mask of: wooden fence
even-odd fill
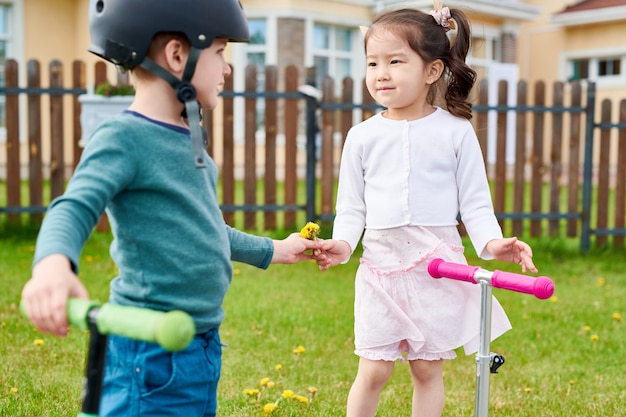
[[[505,233],[520,236],[559,236],[580,237],[582,250],[588,249],[590,244],[624,246],[626,186],[626,100],[620,101],[618,121],[612,122],[612,102],[604,101],[596,107],[594,85],[554,83],[549,93],[543,81],[530,87],[523,81],[517,85],[517,103],[510,104],[506,82],[498,83],[497,103],[488,104],[488,85],[482,81],[478,90],[473,120],[486,160],[491,151],[496,157],[487,166],[493,185],[494,206]],[[331,221],[333,217],[339,154],[348,129],[358,120],[366,119],[378,110],[363,85],[348,78],[342,80],[341,97],[336,98],[334,80],[327,78],[321,88],[321,101],[299,92],[302,76],[295,67],[287,67],[281,77],[275,66],[265,68],[265,85],[258,89],[256,68],[247,67],[244,91],[233,91],[232,77],[227,79],[220,109],[214,112],[205,110],[203,122],[210,139],[207,150],[221,165],[221,203],[226,221],[233,224],[236,212],[243,212],[243,228],[248,229],[298,228],[297,212],[305,212],[307,220]],[[44,176],[49,172],[50,198],[61,195],[67,180],[66,167],[73,168],[82,154],[78,143],[81,136],[79,95],[86,92],[85,63],[73,63],[69,82],[64,78],[62,65],[56,60],[49,65],[50,87],[41,88],[41,68],[36,60],[27,63],[27,87],[20,87],[17,82],[18,64],[8,60],[6,67],[6,86],[0,90],[6,97],[6,206],[0,208],[11,219],[19,219],[20,213],[28,213],[39,223],[48,201],[44,197]],[[28,176],[21,178],[20,146],[28,149]],[[106,78],[105,63],[98,63],[94,69],[97,84]],[[20,117],[27,120],[26,144],[20,143]],[[237,171],[243,171],[243,196],[237,193]],[[45,159],[41,151],[43,138],[49,138],[49,155]],[[363,103],[353,103],[354,88],[362,89]],[[24,204],[20,183],[28,182],[28,203]],[[489,141],[490,117],[496,118],[494,135]],[[50,122],[45,135],[41,120],[45,111]],[[514,146],[514,161],[506,161],[507,149]],[[49,95],[50,108],[42,108],[41,98]],[[62,98],[71,95],[71,107],[64,108]],[[65,161],[65,146],[71,146],[71,160]],[[19,95],[26,96],[27,107],[19,107]],[[263,101],[264,114],[257,114],[259,100]],[[237,111],[236,101],[243,101],[243,112]],[[237,126],[242,126],[242,137],[236,138]],[[279,79],[283,79],[283,89],[279,90]],[[510,126],[513,119],[515,124],[512,136]],[[259,226],[257,212],[263,213]],[[596,122],[597,107],[600,115]]]

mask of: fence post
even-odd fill
[[[587,89],[586,120],[584,154],[583,179],[582,194],[582,213],[581,236],[581,251],[585,252],[589,250],[590,245],[591,219],[591,204],[592,182],[593,137],[595,122],[594,123],[595,113],[595,82],[589,82]]]
[[[317,127],[316,112],[318,105],[316,98],[306,94],[306,186],[306,211],[307,221],[316,221],[316,176],[315,172],[316,162],[316,138],[318,126]],[[315,67],[307,68],[307,84],[315,86]]]

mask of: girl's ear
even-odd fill
[[[439,58],[428,65],[426,71],[426,80],[428,84],[433,84],[437,82],[443,73],[444,69],[444,64]]]

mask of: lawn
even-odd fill
[[[576,242],[564,240],[537,240],[532,242],[540,273],[552,278],[556,285],[555,296],[549,300],[538,300],[531,296],[495,289],[494,293],[508,313],[514,329],[491,344],[492,350],[505,356],[506,362],[491,379],[490,416],[625,416],[626,392],[626,271],[623,253],[593,251],[580,255]],[[343,416],[347,394],[356,371],[357,359],[353,354],[352,325],[353,280],[358,261],[357,255],[347,264],[322,273],[310,262],[289,266],[275,265],[264,271],[235,263],[235,276],[225,302],[227,316],[220,332],[225,346],[219,396],[219,415],[233,417],[263,416],[262,405],[280,400],[272,416]],[[5,233],[0,238],[0,363],[0,416],[70,416],[78,414],[87,337],[83,331],[75,330],[64,340],[40,334],[18,314],[19,293],[29,276],[36,232]],[[471,416],[474,412],[476,358],[459,353],[459,358],[444,364],[446,392],[445,416]],[[109,234],[95,233],[82,253],[81,276],[94,299],[106,300],[109,280],[115,276],[115,267],[108,257]],[[378,416],[397,417],[410,415],[411,386],[407,365],[399,363],[381,398]],[[468,261],[486,268],[518,272],[516,265],[478,261],[468,245]]]

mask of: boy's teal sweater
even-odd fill
[[[270,239],[244,233],[225,225],[218,203],[216,189],[218,170],[213,160],[206,155],[208,168],[200,170],[194,166],[189,130],[159,123],[132,112],[127,111],[101,125],[92,135],[65,193],[51,203],[37,239],[35,263],[47,255],[60,253],[68,256],[77,272],[80,251],[106,207],[114,238],[109,252],[119,269],[119,275],[110,284],[110,302],[167,311],[178,309],[188,312],[194,319],[198,334],[220,326],[224,316],[222,303],[232,277],[232,260],[244,262],[264,269],[268,267],[273,255],[273,245]]]

